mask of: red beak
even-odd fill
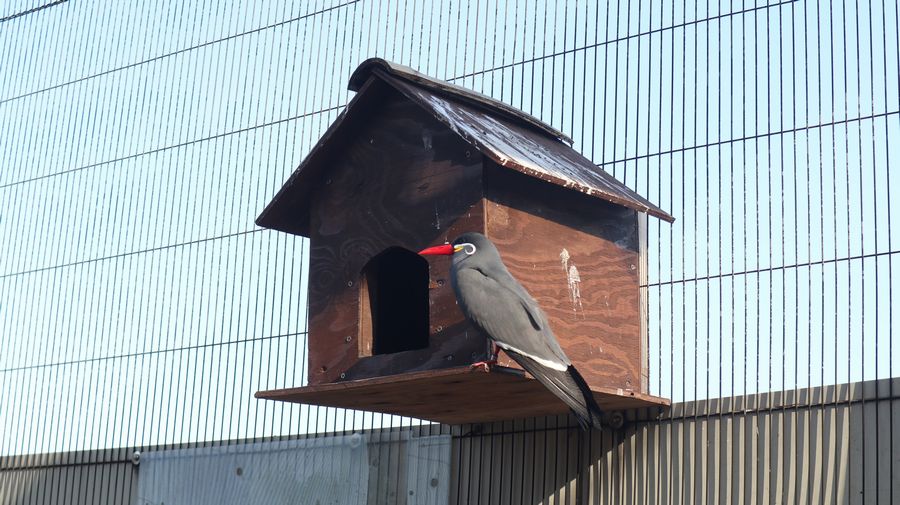
[[[454,252],[454,246],[450,244],[445,244],[438,246],[430,247],[422,250],[417,253],[420,255],[452,255]]]

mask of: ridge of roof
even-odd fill
[[[357,92],[362,86],[373,74],[377,74],[379,70],[394,77],[402,79],[427,88],[438,94],[462,101],[474,106],[486,109],[495,114],[503,115],[552,138],[564,142],[570,146],[575,142],[570,137],[546,123],[527,113],[503,102],[470,89],[462,87],[452,83],[425,75],[409,67],[380,58],[369,58],[361,63],[351,76],[348,85],[349,90]]]
[[[518,121],[448,97],[432,93],[430,89],[385,75],[379,75],[382,79],[427,111],[480,152],[501,166],[541,180],[617,204],[640,212],[644,212],[669,222],[675,221],[673,217],[614,177],[598,167],[591,161],[569,146],[536,133]]]
[[[378,98],[387,89],[392,88],[431,115],[488,158],[499,165],[540,180],[657,217],[671,223],[675,218],[603,170],[570,146],[571,139],[543,122],[508,105],[470,90],[426,76],[412,69],[378,58],[371,58],[363,62],[351,76],[348,88],[357,92],[256,219],[257,225],[298,235],[309,236],[308,222],[301,217],[310,212],[305,202],[324,168],[322,161],[335,153],[334,139],[353,124],[359,124],[367,111],[378,107]]]

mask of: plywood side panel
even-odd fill
[[[466,364],[485,349],[484,340],[468,326],[458,308],[447,277],[449,265],[439,259],[431,264],[430,348],[360,359],[358,348],[361,270],[370,259],[388,247],[397,246],[415,251],[431,244],[441,243],[464,231],[482,229],[481,159],[460,139],[413,104],[396,95],[385,102],[370,124],[360,129],[358,137],[334,161],[334,168],[324,173],[312,200],[309,300],[310,304],[309,384],[316,384]]]
[[[645,212],[637,215],[638,223],[639,259],[638,272],[640,291],[640,324],[641,346],[640,354],[641,372],[641,380],[640,391],[649,392],[650,385],[649,350],[649,300],[648,277],[649,273],[648,260],[648,216]]]
[[[481,367],[472,368],[466,366],[402,374],[389,377],[381,377],[287,389],[256,392],[256,398],[384,413],[454,424],[499,421],[549,415],[568,414],[569,408],[538,382],[519,371],[496,367],[485,373]],[[649,418],[656,418],[668,404],[668,400],[640,394],[623,394],[620,390],[602,388],[594,390],[594,398],[603,411],[643,409]]]
[[[642,391],[642,331],[639,282],[639,253],[637,213],[629,209],[593,200],[569,191],[491,166],[485,166],[487,234],[497,246],[509,270],[535,298],[548,316],[552,328],[563,349],[590,385],[637,391]]]

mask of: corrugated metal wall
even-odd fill
[[[668,415],[657,421],[633,423],[620,432],[582,432],[567,418],[534,419],[484,425],[414,427],[370,433],[370,459],[373,471],[369,478],[368,503],[410,503],[396,484],[404,481],[409,470],[403,456],[408,437],[452,434],[450,504],[496,503],[501,504],[540,503],[569,504],[806,503],[823,504],[900,503],[900,427],[900,398],[890,392],[900,390],[900,379],[862,383],[678,404]],[[142,466],[131,463],[131,451],[99,451],[82,457],[88,464],[68,465],[64,455],[0,472],[0,502],[12,504],[53,503],[135,503]],[[196,487],[217,489],[222,484],[198,481]]]
[[[896,0],[861,2],[692,2],[620,0],[550,2],[437,0],[114,2],[103,0],[20,1],[0,3],[0,460],[4,496],[36,503],[123,501],[134,483],[124,466],[94,464],[106,448],[124,462],[133,450],[364,430],[449,430],[408,419],[255,401],[253,391],[302,385],[306,375],[306,241],[257,228],[252,220],[348,101],[347,80],[357,63],[377,55],[501,99],[564,130],[593,161],[679,218],[675,225],[649,224],[648,316],[651,392],[678,401],[675,417],[614,440],[607,435],[590,439],[591,454],[555,418],[506,423],[491,437],[455,427],[458,480],[451,502],[539,501],[565,487],[584,458],[599,461],[588,481],[611,502],[712,502],[723,492],[761,503],[782,495],[792,502],[807,472],[820,491],[800,496],[809,504],[829,495],[853,503],[894,503],[899,483],[886,449],[897,446],[893,378],[900,364],[900,304],[894,304],[893,262],[900,251],[900,207],[892,202],[899,189],[900,121],[900,9]],[[780,410],[751,395],[739,415],[719,414],[716,398],[795,390],[811,396],[819,386],[878,380],[888,391],[858,389],[852,404],[824,399],[825,406]],[[821,444],[822,479],[798,451],[798,478],[785,462],[768,472],[769,447],[804,440],[809,433]],[[495,474],[483,455],[504,452],[515,461]],[[56,461],[50,486],[34,487],[47,473],[24,468]],[[730,464],[715,464],[714,454],[731,446]],[[707,398],[715,408],[678,413]],[[569,495],[589,499],[588,489],[571,484]]]
[[[588,433],[566,428],[565,420],[546,419],[493,425],[476,435],[458,437],[455,446],[460,480],[450,503],[561,503],[650,504],[724,503],[797,504],[897,503],[900,498],[900,447],[898,419],[900,399],[890,393],[897,390],[898,381],[881,381],[682,403],[659,421],[633,423],[622,432]]]
[[[134,504],[138,475],[137,468],[127,461],[106,459],[107,453],[86,455],[85,460],[92,460],[97,462],[76,465],[38,466],[19,469],[5,468],[0,474],[0,499],[2,503],[11,505],[52,504],[95,504],[124,505]]]

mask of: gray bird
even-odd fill
[[[548,323],[546,316],[532,297],[510,274],[493,243],[481,233],[463,233],[450,244],[428,248],[418,253],[422,255],[452,255],[450,278],[459,305],[470,322],[490,338],[494,351],[488,361],[475,364],[488,366],[496,363],[496,346],[501,349],[572,409],[582,428],[592,427],[600,429],[602,413],[585,381],[562,350]]]

